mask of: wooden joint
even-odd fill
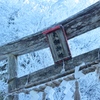
[[[17,77],[13,77],[15,78],[9,79],[7,83],[9,84],[10,82],[18,80],[17,79]]]

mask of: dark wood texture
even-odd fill
[[[62,24],[64,27],[65,28],[68,39],[70,39],[76,36],[83,34],[85,32],[89,31],[98,27],[100,27],[100,1],[98,1],[98,2],[94,4],[80,12],[61,22],[55,25],[52,26],[55,26],[59,24]],[[12,42],[0,47],[0,60],[2,60],[6,58],[8,54],[13,54],[18,56],[19,55],[26,54],[26,53],[35,51],[46,48],[48,47],[48,43],[45,36],[42,33],[42,31],[39,32],[34,34],[26,37],[14,42]]]
[[[67,40],[64,32],[60,29],[59,30],[55,30],[57,31],[51,33],[47,36],[48,38],[48,39],[50,46],[54,61],[55,62],[62,61],[62,60],[71,58],[71,56],[68,45],[67,44]]]

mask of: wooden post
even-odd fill
[[[13,55],[9,55],[8,58],[8,93],[9,93],[17,87],[17,57]],[[8,96],[8,100],[18,100],[18,95],[13,95],[15,96],[10,95],[12,96]]]
[[[81,100],[80,94],[79,91],[79,85],[77,80],[76,79],[75,86],[75,91],[74,96],[74,100]]]
[[[46,96],[46,94],[47,93],[43,92],[43,96],[42,100],[45,100]]]

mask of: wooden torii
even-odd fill
[[[20,78],[17,77],[17,56],[31,52],[43,49],[49,47],[48,43],[45,36],[42,33],[44,30],[41,31],[36,33],[32,35],[26,37],[14,42],[9,43],[0,47],[0,60],[4,60],[4,59],[8,58],[8,70],[9,76],[8,85],[8,92],[11,93],[15,92],[18,93],[24,88],[25,89],[27,89],[31,87],[34,87],[33,89],[36,91],[42,91],[47,85],[50,86],[54,87],[59,85],[61,83],[62,79],[66,80],[68,80],[66,81],[75,79],[73,74],[74,72],[74,67],[79,65],[83,62],[87,63],[79,69],[85,74],[86,74],[90,72],[95,71],[97,63],[98,64],[100,60],[99,58],[98,60],[98,54],[99,48],[95,50],[89,52],[78,56],[72,59],[65,62],[65,71],[64,73],[60,73],[62,66],[61,64],[56,64],[40,70],[24,76]],[[63,26],[66,32],[66,34],[68,38],[69,39],[73,38],[79,35],[83,34],[88,31],[92,30],[98,27],[100,27],[100,1],[98,1],[98,2],[85,9],[78,13],[59,23],[53,26],[59,25],[59,24]],[[18,96],[17,95],[15,96],[8,96],[9,98],[9,100],[18,100]],[[34,86],[38,86],[39,84],[39,88],[37,88]],[[26,85],[25,85],[27,81],[28,84]],[[27,78],[28,79],[28,83],[27,80]],[[51,82],[52,79],[52,84]]]

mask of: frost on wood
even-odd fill
[[[83,71],[79,71],[80,67],[85,65],[84,61],[81,65],[75,67],[75,74],[74,72],[75,79],[78,79],[84,76],[85,75],[81,72]]]

